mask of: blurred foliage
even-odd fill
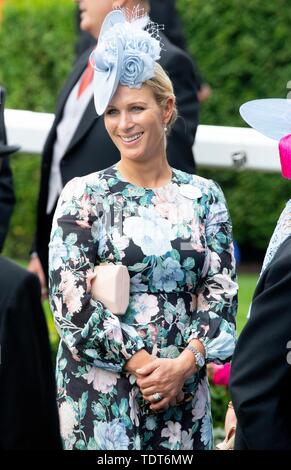
[[[200,169],[199,174],[205,177],[213,179],[219,183],[223,189],[226,197],[233,224],[234,237],[239,244],[242,250],[242,259],[246,259],[250,260],[253,256],[260,258],[265,250],[280,214],[291,194],[291,186],[290,181],[284,180],[279,173],[268,173],[254,172],[247,170],[240,171],[215,169]]]
[[[9,233],[6,239],[3,254],[14,259],[28,259],[30,249],[32,242],[36,219],[36,204],[38,191],[40,170],[40,157],[37,155],[18,154],[11,158],[11,165],[14,176],[14,181],[16,196],[16,203],[11,222]]]
[[[76,4],[71,0],[5,0],[3,8],[3,17],[0,23],[0,84],[6,88],[7,94],[6,108],[25,109],[42,112],[54,112],[57,97],[73,65],[75,59],[76,25],[75,14]],[[39,183],[40,157],[35,155],[16,155],[11,160],[14,176],[17,201],[5,247],[4,254],[16,258],[23,259],[27,258],[34,232],[36,204]]]
[[[224,428],[224,424],[225,416],[227,409],[227,405],[230,400],[230,396],[228,388],[221,386],[217,386],[210,384],[211,407],[213,423],[214,428]]]
[[[3,19],[0,25],[0,60],[1,64],[0,73],[0,83],[6,87],[8,95],[6,104],[7,108],[25,109],[42,112],[54,112],[57,95],[66,79],[74,60],[75,34],[75,3],[71,0],[5,0],[3,11]]]
[[[248,100],[260,98],[277,97],[285,98],[288,92],[287,85],[291,77],[291,48],[289,47],[291,14],[290,0],[279,0],[272,2],[237,0],[177,0],[177,4],[184,27],[189,51],[197,62],[204,78],[211,86],[213,91],[212,97],[202,104],[201,109],[200,122],[204,124],[231,126],[245,126],[244,122],[240,117],[238,110],[241,104]],[[233,221],[235,237],[243,248],[243,254],[253,253],[257,250],[265,250],[281,210],[291,195],[291,185],[278,174],[269,174],[246,171],[202,170],[198,172],[203,176],[213,178],[221,185],[226,195]]]
[[[184,25],[189,51],[197,61],[205,79],[211,85],[213,92],[212,98],[203,104],[201,116],[203,124],[238,126],[245,125],[238,112],[240,105],[248,100],[260,98],[275,97],[285,98],[287,94],[287,83],[291,78],[291,50],[289,46],[290,36],[291,8],[289,0],[277,0],[273,2],[238,0],[177,0],[177,5]]]

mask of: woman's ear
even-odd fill
[[[165,125],[167,125],[171,119],[173,113],[175,102],[175,100],[173,96],[169,96],[164,107],[163,114],[163,120]]]

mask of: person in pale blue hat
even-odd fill
[[[230,358],[234,349],[237,288],[231,222],[222,191],[214,182],[171,167],[167,159],[167,140],[177,116],[176,99],[170,79],[158,62],[162,47],[158,29],[140,9],[129,11],[117,10],[108,14],[102,26],[97,46],[90,59],[94,69],[94,100],[97,114],[104,115],[104,124],[121,157],[117,163],[104,170],[71,180],[62,191],[54,217],[49,254],[50,303],[61,340],[57,360],[58,402],[63,442],[66,449],[101,450],[192,450],[213,449],[211,409],[206,369],[207,361],[224,362]],[[91,293],[91,285],[95,266],[104,263],[122,264],[127,267],[130,277],[129,305],[124,314],[116,315]]]
[[[235,450],[291,450],[291,410],[290,405],[291,369],[290,353],[291,345],[291,315],[290,303],[291,281],[291,200],[289,200],[280,216],[268,247],[250,309],[248,321],[240,335],[233,358],[230,377],[230,388],[234,410],[228,410],[228,420],[233,424],[234,411],[237,417],[237,427],[235,441]],[[291,102],[287,99],[263,99],[245,103],[240,110],[242,116],[247,123],[262,134],[279,142],[279,151],[283,177],[291,180]]]

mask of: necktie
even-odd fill
[[[94,72],[94,70],[90,63],[90,61],[89,60],[86,68],[81,79],[78,91],[77,97],[79,98],[87,88],[91,82],[93,78]]]

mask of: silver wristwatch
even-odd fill
[[[202,353],[199,352],[197,348],[190,344],[185,348],[191,351],[194,354],[196,363],[196,367],[198,371],[204,367],[205,363],[205,358]]]

